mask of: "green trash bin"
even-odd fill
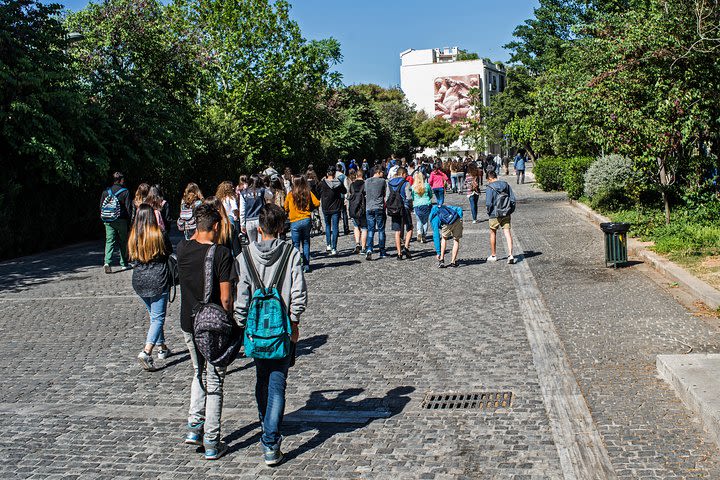
[[[601,223],[600,226],[605,235],[605,261],[606,267],[611,266],[616,267],[627,264],[628,259],[627,240],[627,233],[630,228],[630,223],[610,222],[608,223]]]

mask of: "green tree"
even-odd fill
[[[415,134],[421,147],[428,148],[434,148],[442,150],[446,149],[454,142],[460,138],[460,129],[442,117],[435,117],[422,121],[415,129]]]

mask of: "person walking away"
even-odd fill
[[[496,172],[488,172],[488,184],[486,190],[486,207],[489,218],[490,238],[491,256],[486,260],[489,262],[497,261],[496,250],[497,229],[502,228],[508,247],[508,264],[515,264],[515,259],[513,253],[513,246],[511,230],[511,214],[514,212],[516,200],[514,193],[507,182],[497,179]]]
[[[272,177],[273,176],[278,175],[278,171],[276,170],[273,162],[270,162],[267,167],[262,173],[264,175],[268,177]]]
[[[242,247],[239,236],[234,229],[228,217],[224,206],[220,200],[217,197],[211,196],[204,199],[203,203],[211,206],[217,210],[221,217],[221,220],[217,238],[215,243],[219,245],[223,245],[231,251],[233,258],[241,252]]]
[[[262,206],[267,202],[273,202],[273,192],[265,187],[259,175],[250,175],[247,186],[240,196],[239,215],[240,232],[247,234],[250,243],[257,241],[257,231],[259,212]]]
[[[448,178],[446,174],[441,170],[441,164],[438,162],[433,165],[433,169],[430,175],[429,179],[429,183],[436,199],[438,205],[443,205],[444,201],[445,193],[445,186],[448,182]]]
[[[196,225],[196,235],[190,240],[181,240],[177,247],[177,257],[180,281],[181,300],[180,311],[181,328],[190,356],[194,372],[190,390],[190,403],[185,443],[192,445],[204,445],[204,459],[213,460],[220,458],[228,448],[221,440],[221,420],[223,397],[223,385],[226,371],[225,367],[215,367],[199,354],[194,341],[194,329],[193,312],[205,298],[205,265],[207,260],[212,263],[210,302],[221,306],[229,315],[233,310],[233,294],[232,285],[236,280],[235,265],[230,251],[222,245],[215,245],[212,257],[207,256],[217,240],[221,223],[220,213],[214,206],[203,204],[195,209]]]
[[[283,460],[281,430],[285,407],[285,398],[288,370],[294,364],[296,344],[299,338],[299,322],[307,304],[307,291],[303,271],[303,263],[300,253],[285,242],[279,241],[278,236],[285,222],[285,211],[272,204],[262,206],[259,217],[259,241],[250,245],[245,254],[237,257],[237,269],[239,276],[235,314],[238,323],[246,328],[245,344],[248,355],[254,358],[256,369],[256,381],[255,392],[262,434],[260,439],[265,463],[268,467],[278,465]],[[276,355],[258,354],[247,348],[249,337],[256,330],[250,308],[259,308],[257,293],[259,289],[274,291],[279,295],[285,308],[281,309],[283,326],[289,324],[289,331],[285,331],[282,343],[287,342],[286,334],[290,335],[289,349]]]
[[[445,253],[448,239],[453,238],[453,244],[451,256],[451,263],[447,266],[454,267],[458,266],[457,260],[463,231],[462,208],[450,205],[437,205],[432,207],[430,215],[430,220],[433,230],[433,239],[438,261],[438,268],[445,268]]]
[[[348,202],[349,216],[353,219],[354,229],[355,248],[354,253],[364,255],[367,248],[367,238],[368,234],[366,210],[365,189],[365,183],[361,175],[360,176],[356,170],[350,169],[348,176],[351,182],[349,187]]]
[[[467,175],[465,181],[465,188],[470,205],[472,219],[472,223],[474,224],[478,223],[477,214],[478,201],[480,194],[480,184],[478,180],[479,174],[478,168],[471,163],[468,167]]]
[[[502,158],[500,154],[496,154],[493,159],[493,161],[495,165],[495,171],[499,177],[501,175],[502,165]]]
[[[163,198],[159,186],[153,184],[150,188],[147,196],[145,200],[145,203],[151,206],[154,210],[157,222],[164,234],[169,236],[169,218],[168,205]]]
[[[147,371],[154,371],[155,367],[152,356],[153,348],[158,347],[157,358],[164,361],[170,354],[170,349],[166,346],[164,332],[164,324],[166,316],[169,290],[168,258],[172,251],[172,246],[167,235],[164,235],[158,224],[154,210],[150,205],[143,203],[138,207],[130,234],[128,244],[129,256],[133,264],[132,285],[134,290],[144,303],[150,317],[150,325],[143,350],[138,355],[138,360],[141,366]]]
[[[429,217],[431,209],[432,199],[433,192],[426,180],[424,175],[421,170],[417,169],[414,175],[414,180],[412,188],[412,202],[417,220],[417,241],[425,244],[427,236]]]
[[[457,175],[458,193],[462,193],[462,191],[465,185],[466,172],[467,168],[466,164],[461,160],[463,159],[458,158],[457,165]]]
[[[236,190],[233,186],[232,182],[228,181],[224,181],[218,185],[215,196],[222,204],[226,212],[226,214],[234,229],[237,227],[239,215],[236,193]]]
[[[524,184],[525,180],[525,173],[526,161],[524,155],[518,153],[514,159],[514,163],[513,164],[516,176],[516,184],[520,184],[520,183]]]
[[[346,194],[342,194],[341,218],[343,223],[343,229],[344,235],[349,235],[350,231],[349,226],[349,218],[348,214]],[[343,184],[347,192],[350,182],[345,172],[345,164],[340,161],[336,165],[336,179]]]
[[[374,167],[373,172],[373,176],[365,181],[366,216],[368,228],[368,236],[366,252],[366,260],[371,260],[374,247],[374,239],[376,232],[378,237],[378,242],[379,258],[384,258],[386,254],[385,221],[386,223],[385,204],[385,200],[387,189],[387,183],[384,178],[384,170],[383,166],[379,164]]]
[[[310,188],[305,176],[295,176],[293,179],[293,189],[286,197],[284,205],[284,209],[288,215],[290,223],[290,229],[292,242],[295,247],[302,255],[304,273],[310,273],[310,256],[311,220],[312,212],[320,206],[320,202]]]
[[[113,184],[102,192],[100,199],[100,215],[105,227],[106,239],[103,271],[107,274],[112,273],[111,263],[114,251],[119,249],[121,271],[129,269],[127,246],[129,221],[133,210],[132,201],[128,190],[125,186],[125,178],[121,172],[114,172],[113,177]]]
[[[336,171],[334,166],[329,166],[327,172],[326,176],[318,185],[318,191],[320,194],[321,207],[325,222],[326,250],[333,256],[337,255],[337,247],[339,222],[340,216],[344,203],[343,196],[347,191],[343,183],[335,178]]]
[[[451,184],[451,190],[454,194],[458,192],[458,187],[457,166],[457,162],[454,161],[450,161],[449,164]]]
[[[272,203],[276,205],[281,208],[284,208],[285,198],[287,194],[284,183],[283,177],[277,176],[271,177],[270,186],[272,191],[273,197]],[[283,231],[280,235],[281,240],[287,240],[287,233],[289,232],[290,226],[289,221],[286,221],[285,227]]]
[[[180,213],[177,222],[178,230],[183,234],[185,239],[189,240],[195,232],[195,224],[194,209],[202,203],[203,199],[203,195],[199,187],[196,183],[189,183],[185,188],[181,202]]]
[[[504,173],[506,176],[509,175],[509,167],[510,159],[508,155],[506,155],[502,157],[502,164],[504,169]]]
[[[133,208],[131,214],[130,221],[131,225],[134,220],[135,212],[143,202],[144,204],[148,195],[150,187],[147,183],[141,183],[137,188],[135,194],[132,204]]]
[[[388,186],[386,202],[387,213],[391,218],[391,228],[394,233],[397,256],[397,260],[408,259],[412,258],[409,248],[413,230],[413,224],[411,216],[412,206],[412,196],[411,185],[406,178],[407,172],[405,167],[399,167],[395,177],[388,182]]]

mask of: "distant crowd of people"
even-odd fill
[[[111,261],[115,250],[119,250],[121,270],[133,268],[132,285],[149,313],[150,325],[138,362],[146,371],[156,370],[153,352],[162,361],[172,354],[164,336],[164,322],[174,286],[180,288],[180,324],[194,369],[185,443],[203,446],[205,459],[217,459],[227,450],[220,433],[223,384],[227,366],[242,350],[256,361],[256,397],[262,429],[261,441],[267,466],[282,462],[280,426],[284,410],[287,372],[294,363],[294,349],[299,337],[300,318],[307,305],[306,275],[312,271],[311,237],[325,233],[325,255],[337,256],[341,220],[344,234],[354,236],[353,254],[363,255],[367,261],[388,256],[385,232],[387,219],[394,237],[394,256],[399,261],[412,259],[411,242],[426,243],[432,234],[438,268],[457,267],[463,228],[463,208],[445,203],[448,192],[468,197],[472,223],[478,223],[478,200],[484,192],[490,231],[490,262],[497,261],[496,232],[501,228],[507,241],[508,263],[515,263],[512,247],[511,218],[516,202],[510,185],[497,177],[509,174],[509,159],[491,155],[477,159],[468,157],[445,160],[421,157],[410,161],[394,157],[373,163],[341,160],[325,169],[322,177],[311,164],[302,174],[294,174],[288,167],[281,173],[271,164],[260,173],[240,176],[238,182],[223,181],[212,196],[204,196],[198,184],[187,184],[176,212],[172,210],[159,185],[140,184],[131,196],[122,173],[115,173],[113,184],[101,193],[100,212],[106,231],[104,272],[112,273]],[[512,160],[518,183],[524,182],[526,157],[521,152]],[[172,224],[183,236],[174,249],[169,238]],[[445,264],[447,243],[453,239],[449,264]]]

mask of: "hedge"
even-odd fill
[[[533,173],[538,184],[543,191],[559,191],[564,189],[564,183],[563,166],[566,160],[561,158],[553,157],[542,157],[535,161],[533,168]]]
[[[585,173],[595,159],[591,157],[572,157],[568,158],[560,157],[542,157],[535,162],[533,171],[537,183],[543,191],[566,191],[570,199],[578,199],[582,196],[584,191]]]

